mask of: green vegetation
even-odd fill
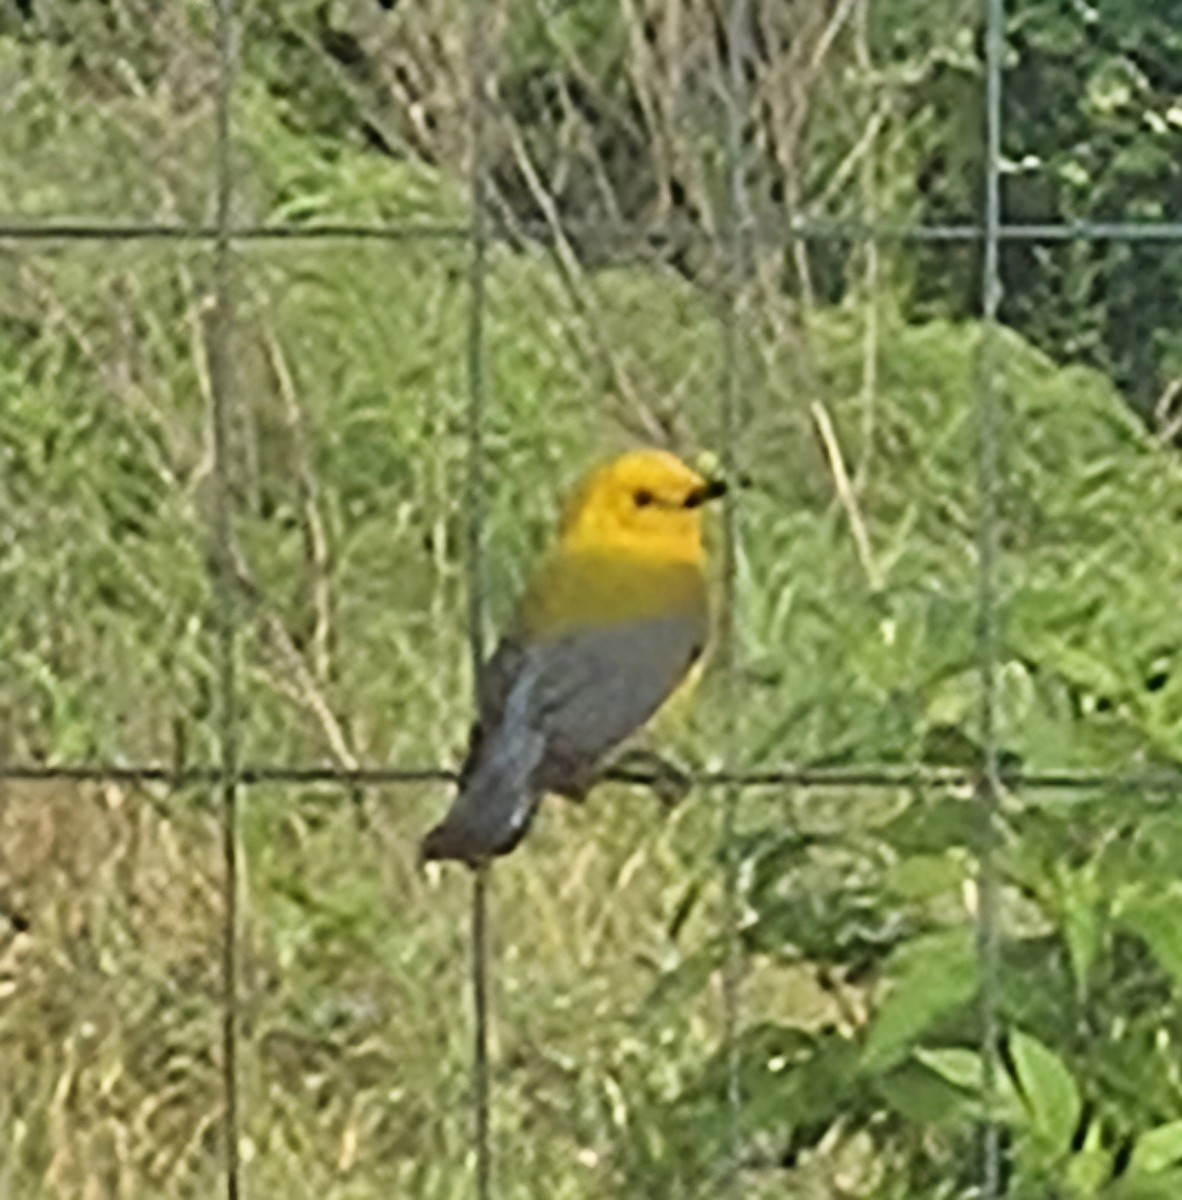
[[[660,743],[690,765],[974,763],[978,720],[975,250],[774,243],[762,243],[740,321],[742,495],[738,590],[743,710],[721,718],[709,674],[692,709],[667,721]],[[243,756],[251,762],[428,765],[456,759],[469,717],[463,562],[468,251],[461,238],[247,243],[235,252],[233,475]],[[217,762],[209,377],[210,248],[146,242],[0,244],[0,758],[24,762]],[[688,452],[719,445],[724,355],[716,286],[725,116],[712,83],[721,37],[703,0],[644,30],[639,5],[579,2],[506,13],[491,142],[499,234],[489,258],[489,607],[502,615],[553,516],[556,493],[594,456],[660,433]],[[979,810],[957,789],[764,789],[744,794],[739,811],[745,964],[741,1050],[744,1196],[909,1200],[973,1195],[982,1094],[973,921]],[[1104,771],[1170,766],[1182,759],[1182,558],[1175,551],[1182,501],[1173,419],[1176,254],[1105,244],[1007,248],[1007,320],[995,348],[1002,407],[999,724],[1007,763]],[[220,1176],[220,839],[216,798],[206,789],[0,783],[0,1196],[205,1198]],[[441,786],[369,790],[252,786],[243,790],[242,1169],[252,1196],[449,1200],[470,1194],[467,888],[461,872],[420,873],[415,843],[447,801]],[[669,815],[649,795],[610,785],[584,809],[551,803],[527,845],[495,871],[494,1120],[501,1196],[574,1198],[711,1195],[727,1142],[718,793],[700,790]],[[1164,1200],[1181,1187],[1182,819],[1170,795],[1064,789],[1006,796],[999,835],[1005,1052],[999,1091],[1007,1196]],[[247,6],[235,110],[236,214],[242,220],[464,223],[465,25],[458,0],[409,5],[258,0]],[[878,0],[843,24],[803,1],[763,6],[751,63],[750,179],[758,215],[970,219],[977,193],[980,68],[974,6]],[[0,15],[0,213],[17,218],[208,220],[212,190],[211,13],[200,0],[27,0]],[[1098,30],[1070,4],[1013,4],[1012,218],[1168,218],[1180,168],[1178,24],[1126,2]]]

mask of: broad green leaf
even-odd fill
[[[1131,1172],[1136,1175],[1156,1175],[1182,1161],[1182,1119],[1158,1126],[1143,1133],[1136,1141],[1130,1166]]]
[[[1172,978],[1176,986],[1182,984],[1182,883],[1176,883],[1161,890],[1152,890],[1146,885],[1134,885],[1124,891],[1115,905],[1115,915],[1124,926],[1144,940],[1161,966]]]
[[[1070,1070],[1056,1053],[1034,1037],[1017,1030],[1011,1035],[1010,1046],[1019,1085],[1029,1113],[1031,1132],[1047,1148],[1057,1153],[1066,1152],[1079,1121],[1081,1105],[1079,1091]]]
[[[956,1086],[916,1059],[906,1061],[876,1082],[876,1092],[896,1112],[906,1120],[923,1126],[946,1127],[969,1122],[975,1118],[977,1110],[977,1098],[966,1089]]]
[[[983,1065],[979,1051],[959,1048],[929,1049],[920,1047],[915,1052],[916,1059],[956,1087],[977,1093],[981,1092],[983,1081]]]
[[[915,1050],[914,1058],[958,1089],[971,1093],[980,1104],[984,1087],[984,1069],[979,1051],[960,1048],[931,1049],[920,1047]],[[1010,1076],[1005,1071],[999,1071],[994,1082],[995,1092],[993,1107],[994,1116],[1003,1124],[1013,1127],[1025,1125],[1027,1118],[1026,1108]]]
[[[1182,1170],[1174,1169],[1161,1174],[1149,1176],[1129,1174],[1121,1177],[1102,1193],[1103,1200],[1176,1200],[1182,1193]]]
[[[977,989],[979,974],[975,944],[970,930],[954,929],[921,937],[901,948],[892,959],[890,973],[895,979],[873,1022],[863,1055],[863,1067],[877,1073],[897,1062],[935,1021],[971,1000]]]

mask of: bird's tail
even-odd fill
[[[531,777],[541,758],[542,736],[527,730],[509,737],[502,733],[475,766],[443,821],[427,834],[422,845],[422,855],[425,860],[450,859],[462,861],[472,866],[488,858],[510,853],[527,833],[541,797],[531,785]]]
[[[485,859],[509,853],[527,833],[541,798],[532,781],[546,748],[543,734],[532,727],[528,719],[529,679],[523,677],[511,692],[501,721],[495,729],[475,741],[472,760],[462,774],[460,791],[443,821],[426,835],[421,846],[424,860],[453,859],[474,866]]]

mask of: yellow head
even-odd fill
[[[559,534],[564,547],[630,551],[655,558],[696,563],[702,558],[701,508],[705,502],[723,495],[727,489],[723,481],[705,479],[674,455],[663,450],[648,449],[629,452],[593,470],[570,494],[564,507]]]

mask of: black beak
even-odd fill
[[[728,487],[725,481],[721,479],[711,479],[690,493],[685,502],[685,508],[696,508],[711,500],[724,496],[728,492]]]

